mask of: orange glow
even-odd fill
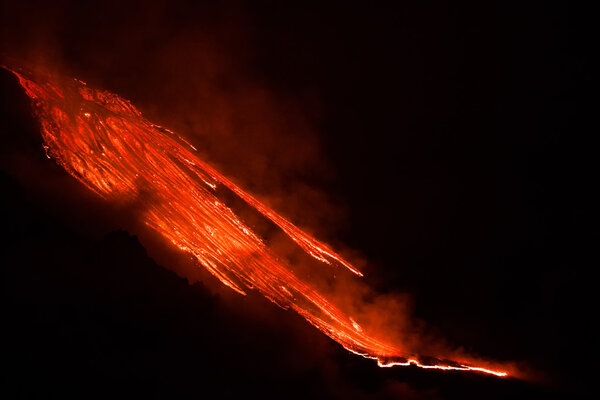
[[[218,198],[215,191],[220,186],[226,187],[275,224],[304,251],[318,261],[333,267],[342,267],[361,277],[361,272],[326,245],[312,237],[260,202],[200,159],[191,145],[172,132],[145,119],[131,103],[110,92],[92,89],[79,80],[47,75],[42,77],[20,70],[14,72],[33,103],[40,123],[47,156],[55,159],[66,171],[104,199],[117,202],[137,200],[142,202],[142,222],[180,249],[192,255],[198,262],[225,285],[243,295],[250,289],[255,289],[280,307],[293,309],[315,327],[353,353],[376,360],[380,367],[412,365],[427,369],[470,371],[505,377],[508,373],[459,363],[437,361],[428,364],[418,360],[399,345],[389,343],[371,335],[366,328],[344,312],[314,286],[295,275],[286,263],[278,258],[261,238]]]

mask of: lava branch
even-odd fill
[[[420,368],[427,369],[434,369],[448,371],[471,371],[484,373],[494,375],[500,377],[505,377],[509,374],[507,372],[497,371],[480,367],[475,367],[464,365],[453,366],[447,365],[430,365],[422,364],[418,361],[414,359],[410,359],[405,362],[383,362],[380,360],[377,361],[378,366],[383,368],[387,368],[395,366],[405,366],[414,365]]]
[[[293,309],[315,327],[353,353],[375,360],[380,367],[405,366],[412,365],[422,368],[449,371],[469,371],[490,374],[501,377],[508,376],[506,372],[455,363],[422,363],[396,346],[367,334],[359,324],[314,287],[294,274],[289,267],[276,256],[263,240],[217,197],[215,191],[218,185],[223,185],[277,226],[305,252],[320,262],[334,266],[339,264],[360,277],[361,272],[326,245],[303,231],[240,188],[198,157],[194,147],[168,130],[146,120],[130,102],[110,92],[92,89],[81,81],[48,74],[32,74],[22,69],[4,67],[14,73],[32,101],[39,121],[47,155],[53,158],[69,173],[94,192],[109,201],[124,201],[137,198],[143,193],[151,197],[143,202],[141,219],[144,223],[180,249],[190,254],[222,283],[241,294],[248,289],[255,289],[281,307]]]

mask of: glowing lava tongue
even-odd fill
[[[110,92],[91,89],[84,82],[46,75],[42,77],[21,71],[14,72],[35,106],[47,152],[69,173],[106,200],[119,201],[136,198],[142,193],[150,198],[144,201],[142,216],[143,222],[182,250],[191,254],[203,266],[227,286],[242,294],[249,288],[255,289],[280,306],[293,309],[314,326],[353,353],[378,360],[379,366],[410,365],[445,370],[468,370],[503,376],[507,373],[455,363],[440,363],[423,364],[411,358],[397,347],[365,334],[359,325],[309,284],[298,278],[237,215],[216,196],[215,191],[219,184],[226,187],[275,224],[308,254],[323,263],[342,266],[358,276],[362,274],[327,246],[308,235],[245,192],[198,158],[192,146],[171,132],[148,121],[129,102]]]

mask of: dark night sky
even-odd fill
[[[1,248],[3,398],[125,396],[306,398],[504,398],[583,394],[592,389],[591,372],[584,368],[592,359],[593,340],[591,302],[595,289],[591,280],[590,187],[592,182],[590,73],[588,69],[591,29],[584,10],[543,2],[497,2],[425,5],[406,1],[394,8],[340,3],[236,2],[55,2],[1,2],[2,55],[61,65],[63,72],[130,98],[148,117],[189,136],[225,173],[237,177],[250,189],[279,199],[284,211],[337,245],[356,250],[369,262],[367,282],[379,291],[409,293],[417,316],[450,343],[497,361],[522,361],[546,377],[539,383],[423,371],[412,368],[379,369],[374,363],[349,354],[297,316],[276,308],[257,294],[242,298],[212,288],[219,283],[207,276],[192,286],[149,255],[122,213],[96,199],[44,155],[39,130],[26,97],[13,76],[0,70],[1,189],[3,236]],[[235,129],[227,135],[218,128],[223,103],[235,118],[223,111]],[[205,118],[214,136],[195,133]]]

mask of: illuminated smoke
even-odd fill
[[[353,353],[376,360],[380,367],[415,365],[427,369],[470,371],[506,376],[505,372],[452,362],[432,361],[426,363],[397,344],[392,344],[366,333],[359,323],[309,283],[298,277],[239,216],[217,196],[216,189],[224,186],[275,224],[305,252],[328,267],[344,268],[361,277],[361,272],[326,245],[307,234],[250,195],[198,158],[195,149],[180,136],[145,119],[131,103],[110,92],[91,89],[84,82],[46,74],[42,75],[9,69],[15,73],[33,103],[40,122],[47,155],[55,159],[66,171],[104,199],[115,202],[142,200],[141,221],[180,249],[190,254],[204,267],[224,284],[242,295],[249,289],[255,289],[280,307],[293,309],[322,332]]]

